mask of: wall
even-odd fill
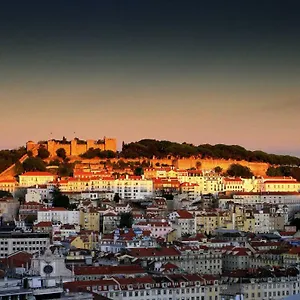
[[[116,140],[117,139],[111,138],[104,138],[103,143],[104,144],[97,144],[95,140],[88,140],[84,143],[77,143],[77,140],[73,139],[70,143],[63,143],[57,142],[53,140],[48,140],[46,144],[44,144],[44,145],[50,153],[50,156],[56,156],[56,151],[61,148],[65,149],[67,157],[68,156],[78,156],[86,152],[89,148],[93,148],[102,150],[110,150],[115,152],[117,151]],[[31,141],[30,141],[26,143],[27,151],[35,151],[34,155],[38,154],[37,153],[37,150],[39,146],[38,144]]]
[[[265,175],[268,168],[269,164],[265,163],[255,162],[240,161],[220,159],[208,159],[188,158],[182,159],[174,159],[176,160],[168,159],[151,159],[151,163],[154,168],[158,162],[161,166],[162,164],[166,164],[171,166],[173,164],[176,168],[181,169],[185,169],[196,168],[197,162],[201,163],[200,169],[205,170],[211,170],[217,166],[220,166],[225,172],[229,168],[231,164],[237,163],[250,168],[254,175]]]

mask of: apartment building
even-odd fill
[[[160,220],[162,221],[142,221],[138,222],[132,226],[133,229],[138,228],[136,229],[140,229],[144,231],[149,231],[154,238],[161,238],[165,239],[167,236],[173,229],[172,225],[168,222],[164,220]]]
[[[54,181],[55,177],[56,176],[48,172],[27,172],[19,176],[19,186],[22,187],[30,187],[38,185],[43,185],[48,183]]]
[[[80,224],[80,211],[74,210],[71,211],[61,207],[56,207],[48,208],[42,207],[37,213],[37,222],[49,222],[65,224]]]
[[[208,276],[195,274],[182,275],[178,274],[169,274],[171,275],[159,276],[147,276],[136,278],[119,278],[115,277],[104,280],[86,281],[80,281],[65,283],[63,287],[75,292],[84,291],[90,291],[110,299],[123,300],[147,300],[151,299],[155,300],[164,299],[172,299],[179,300],[183,299],[206,300],[218,300],[219,298],[220,287],[218,279],[212,276]]]
[[[12,221],[16,218],[20,204],[19,201],[13,198],[1,198],[0,201],[0,215],[3,219],[3,221]]]
[[[0,189],[1,191],[5,191],[10,193],[13,194],[18,186],[18,182],[14,179],[4,179],[0,180]]]
[[[17,251],[25,251],[32,254],[46,249],[50,243],[50,239],[48,234],[34,233],[7,232],[0,232],[0,257],[5,257]]]

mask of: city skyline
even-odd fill
[[[197,144],[238,144],[250,150],[261,150],[271,153],[290,154],[300,156],[300,147],[297,139],[298,125],[300,62],[300,21],[297,14],[300,6],[296,1],[232,2],[213,1],[208,4],[177,1],[160,3],[155,1],[142,3],[136,1],[101,3],[94,1],[84,4],[75,1],[57,4],[17,1],[13,4],[1,4],[0,15],[0,101],[2,114],[1,118],[0,149],[23,146],[29,140],[37,141],[51,138],[51,131],[54,138],[69,137],[90,138],[115,137],[119,144],[149,138]]]

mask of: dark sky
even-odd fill
[[[51,131],[56,138],[64,135],[68,137],[97,138],[105,135],[115,137],[120,141],[130,141],[148,137],[196,143],[217,143],[240,144],[251,149],[262,149],[267,151],[300,154],[298,134],[298,122],[300,79],[300,1],[292,1],[124,1],[17,1],[6,1],[0,4],[0,102],[3,115],[0,121],[1,128],[8,128],[0,132],[0,147],[12,147],[24,144],[29,139],[37,140],[49,138]]]

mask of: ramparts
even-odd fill
[[[66,152],[66,156],[78,156],[85,153],[89,148],[99,149],[102,151],[109,150],[115,152],[117,151],[117,143],[115,138],[108,138],[104,137],[103,139],[97,140],[80,140],[76,138],[70,141],[64,140],[66,139],[60,140],[54,140],[54,139],[43,142],[36,143],[31,141],[27,142],[26,145],[27,151],[31,151],[36,149],[40,146],[44,146],[50,153],[50,156],[53,157],[57,155],[56,152],[58,149],[63,148]]]

